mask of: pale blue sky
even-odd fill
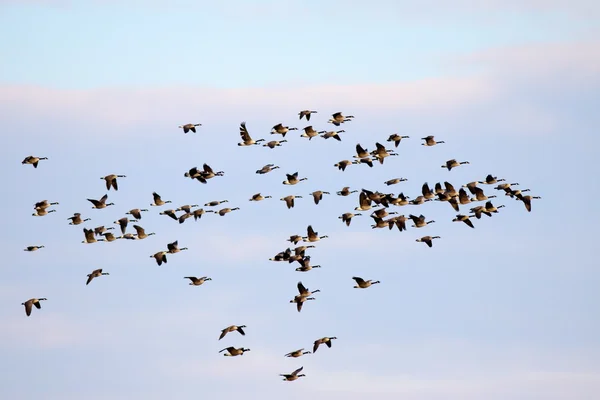
[[[149,399],[180,398],[343,399],[476,400],[596,399],[600,394],[600,325],[597,318],[599,273],[593,250],[598,211],[589,200],[600,195],[595,181],[600,80],[599,6],[589,1],[463,1],[447,2],[339,1],[176,2],[142,1],[0,1],[0,121],[3,127],[0,166],[6,194],[1,201],[5,214],[0,236],[4,258],[0,288],[0,366],[3,372],[1,399]],[[401,213],[422,213],[437,223],[404,232],[372,229],[369,216],[357,217],[348,229],[337,217],[359,205],[356,197],[328,196],[316,207],[308,194],[318,189],[334,192],[346,186],[417,196],[423,183],[448,180],[457,187],[490,174],[501,176],[542,197],[528,214],[522,204],[484,186],[496,205],[505,204],[497,216],[474,221],[476,230],[451,221],[456,214],[449,205],[436,202],[396,209]],[[335,128],[325,122],[337,110],[357,117],[343,126],[342,142],[315,138],[309,142],[292,131],[281,149],[239,148],[238,124],[244,120],[253,138],[272,138],[268,133],[275,123],[304,128],[296,113],[307,108],[320,111],[309,122],[318,130]],[[82,245],[82,228],[109,225],[133,207],[148,208],[139,224],[157,235],[144,240]],[[290,265],[267,260],[287,247],[289,234],[305,234],[307,224],[329,237],[307,252],[323,268],[300,274]],[[410,136],[382,166],[353,165],[341,173],[332,164],[352,157],[357,142],[370,149],[394,132]],[[222,217],[211,215],[181,225],[157,212],[185,204],[202,204],[221,198],[242,209]],[[205,162],[226,174],[203,185],[183,177],[184,172]],[[338,336],[332,347],[294,360],[282,356],[325,336]],[[322,289],[300,314],[290,302],[299,280],[312,289]],[[175,240],[189,249],[159,268],[149,256]],[[41,218],[31,217],[35,201],[58,201],[57,212]],[[106,191],[100,176],[123,173],[118,192]],[[32,297],[49,298],[27,318],[20,303]],[[231,324],[247,324],[245,338],[233,332],[217,342],[220,330]],[[290,188],[281,184],[286,172],[298,172],[309,179]],[[218,351],[230,345],[252,349],[242,357],[223,357]],[[282,382],[278,376],[302,366],[307,376],[295,382]],[[87,199],[105,195],[116,206],[94,211]],[[366,290],[353,289],[353,275],[383,282]],[[37,169],[19,164],[26,155],[48,156]],[[450,157],[471,162],[450,172],[439,167]],[[184,275],[212,276],[202,287],[189,287]],[[418,138],[431,134],[446,144],[426,149]],[[203,123],[196,134],[183,134],[176,126],[189,122]],[[149,208],[155,190],[174,207]],[[111,274],[85,285],[86,275],[97,267]],[[289,194],[304,195],[290,211],[279,198]],[[424,235],[441,235],[432,249],[414,240]],[[67,220],[76,211],[93,220],[71,227]],[[253,172],[269,162],[282,167],[262,177]],[[256,204],[247,200],[258,191],[275,197]],[[397,176],[409,180],[388,188],[382,182]],[[45,244],[39,252],[26,253],[24,246]]]

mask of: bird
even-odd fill
[[[285,201],[287,208],[290,209],[294,207],[296,198],[302,198],[302,196],[294,195],[289,195],[280,199],[281,201]]]
[[[300,121],[304,116],[308,122],[309,121],[311,116],[311,114],[316,114],[317,112],[318,111],[303,110],[298,113]]]
[[[167,244],[167,247],[168,253],[173,254],[177,253],[181,251],[188,250],[188,248],[187,247],[179,248],[178,245],[178,240],[175,241]]]
[[[145,209],[141,209],[135,208],[137,209],[132,209],[128,212],[125,214],[132,215],[136,220],[140,220],[142,217],[141,212],[146,212],[149,210]]]
[[[224,208],[218,211],[218,214],[221,216],[223,216],[230,212],[235,210],[239,210],[240,208],[238,207],[234,207],[236,208]]]
[[[463,222],[468,226],[472,228],[475,228],[471,220],[470,220],[468,215],[465,215],[459,214],[451,221],[456,222]]]
[[[123,175],[121,175],[112,174],[99,178],[105,180],[107,190],[110,190],[111,186],[117,192],[118,188],[117,178],[123,178],[127,176]]]
[[[341,112],[337,112],[331,115],[333,117],[326,122],[331,123],[337,126],[340,126],[340,124],[346,122],[350,121],[355,117],[351,115],[345,116],[343,116]]]
[[[539,196],[531,196],[527,195],[525,196],[520,197],[522,198],[517,198],[517,200],[521,200],[524,204],[528,212],[531,212],[531,200],[534,199],[541,199],[541,197]]]
[[[95,243],[99,241],[104,241],[104,239],[96,239],[94,234],[94,230],[93,229],[89,229],[83,228],[85,239],[82,243],[87,244]]]
[[[34,166],[34,168],[37,168],[39,161],[44,160],[49,160],[47,159],[49,158],[45,157],[27,156],[22,162],[22,164],[30,164]]]
[[[264,166],[261,169],[256,171],[256,174],[265,174],[272,171],[272,170],[280,168],[280,167],[273,164],[268,164]]]
[[[161,263],[167,263],[167,259],[166,254],[169,252],[165,251],[160,251],[149,257],[154,258],[159,266],[163,264]]]
[[[472,187],[475,197],[471,198],[471,201],[474,202],[479,201],[483,201],[487,200],[491,198],[495,198],[496,196],[497,195],[486,196],[484,193],[483,189],[482,189],[478,187]]]
[[[32,213],[32,216],[37,216],[42,217],[40,216],[45,216],[49,213],[56,212],[56,210],[48,210],[45,208],[40,208],[36,209],[36,212]]]
[[[351,277],[356,281],[357,285],[353,287],[356,288],[367,288],[374,284],[378,284],[381,282],[379,281],[365,280],[359,277]]]
[[[341,136],[340,138],[339,133],[342,133],[346,131],[342,130],[339,130],[337,131],[319,131],[318,133],[322,134],[321,137],[325,139],[334,138],[339,141],[341,141]]]
[[[174,211],[183,211],[187,214],[190,214],[193,207],[197,207],[200,205],[196,204],[191,204],[193,205],[184,205],[179,207]]]
[[[461,165],[466,164],[470,164],[469,161],[458,162],[454,159],[453,159],[446,161],[445,165],[440,166],[443,168],[447,168],[449,172],[453,168],[455,168]]]
[[[116,240],[117,238],[110,232],[107,232],[103,233],[104,238],[106,242],[112,242]]]
[[[405,178],[394,178],[396,179],[392,179],[385,182],[383,183],[386,184],[388,186],[400,183],[401,182],[407,181],[407,179]]]
[[[319,289],[311,291],[304,286],[301,281],[297,283],[297,286],[300,296],[305,297],[309,297],[315,293],[320,292],[320,290]]]
[[[287,140],[282,140],[280,141],[270,141],[265,144],[263,144],[263,147],[268,147],[272,149],[276,148],[274,147],[279,147],[283,145],[281,144],[287,142]]]
[[[402,139],[409,138],[409,136],[401,136],[397,134],[392,134],[388,137],[387,141],[390,142],[394,142],[396,148],[399,145]]]
[[[242,329],[247,327],[244,325],[238,325],[240,326],[234,325],[232,325],[222,330],[218,340],[219,340],[223,339],[226,335],[227,333],[236,331],[240,333],[241,335],[245,336],[244,330]]]
[[[294,128],[287,127],[289,126],[284,126],[280,123],[272,127],[271,134],[281,134],[284,138],[289,131],[294,130],[298,130],[298,128],[292,127]]]
[[[40,301],[48,300],[45,298],[32,298],[21,304],[25,306],[25,311],[28,318],[31,314],[32,308],[34,305],[37,309],[41,309],[41,306]]]
[[[342,160],[337,163],[333,165],[339,169],[337,170],[345,171],[345,170],[349,165],[353,164],[353,162],[348,160]]]
[[[70,220],[73,221],[68,224],[72,225],[78,225],[86,221],[90,220],[90,218],[82,219],[81,218],[81,214],[79,213],[73,213],[75,214],[71,217],[67,218],[67,220]],[[50,212],[55,210],[50,210],[52,211],[47,211]]]
[[[199,286],[201,285],[207,281],[212,280],[211,278],[205,276],[199,278],[190,276],[188,277],[184,277],[184,279],[190,279],[191,281],[192,282],[188,285]]]
[[[484,206],[477,206],[475,207],[470,209],[470,213],[471,211],[477,219],[481,219],[481,215],[484,214],[488,216],[488,217],[492,217],[492,214],[486,210]]]
[[[519,186],[519,183],[503,183],[498,185],[493,189],[500,190],[505,190],[510,189],[511,186]]]
[[[419,228],[424,227],[429,224],[436,222],[433,220],[425,222],[425,216],[421,214],[419,217],[415,216],[411,214],[411,215],[408,216],[413,220],[414,224],[414,225],[411,226],[414,227]]]
[[[441,237],[439,236],[424,236],[419,239],[416,239],[417,242],[421,242],[426,243],[431,249],[432,245],[432,240],[434,239],[438,239]]]
[[[304,262],[300,267],[296,268],[296,271],[302,272],[306,272],[309,271],[314,268],[321,268],[321,266],[319,265],[313,265],[311,266],[309,262]]]
[[[173,219],[177,221],[178,219],[178,217],[176,215],[175,210],[171,209],[167,209],[159,213],[159,215],[166,215]]]
[[[349,212],[347,212],[338,217],[338,218],[343,220],[341,221],[346,224],[348,226],[350,226],[351,221],[353,217],[363,215],[360,213],[356,213],[356,214]]]
[[[291,254],[291,250],[292,249],[288,248],[284,251],[282,251],[276,254],[274,257],[270,258],[269,257],[269,261],[273,261],[277,262],[286,261],[290,259]]]
[[[44,245],[36,245],[34,246],[28,246],[23,250],[26,251],[33,252],[45,247]]]
[[[283,356],[287,357],[291,357],[296,358],[306,354],[311,354],[311,352],[309,351],[304,351],[303,352],[304,348],[302,348],[289,353],[288,353]]]
[[[305,178],[298,179],[298,172],[293,173],[295,174],[286,174],[287,180],[283,181],[282,183],[285,185],[294,185],[302,181],[307,180],[306,176]]]
[[[237,349],[234,347],[229,347],[219,351],[219,353],[224,352],[222,351],[227,351],[227,353],[223,355],[226,356],[234,356],[243,355],[245,351],[246,352],[251,350],[242,347]]]
[[[184,133],[186,134],[190,131],[196,133],[196,127],[198,126],[202,126],[202,124],[198,123],[197,124],[189,123],[188,124],[182,125],[177,128],[183,129]]]
[[[437,144],[442,144],[446,142],[442,141],[439,141],[435,142],[433,134],[428,136],[420,139],[425,140],[425,143],[422,143],[422,145],[427,146],[433,146]]]
[[[309,193],[313,196],[314,202],[317,206],[318,205],[320,200],[322,200],[323,196],[323,194],[331,194],[328,192],[319,190],[311,193]]]
[[[311,225],[310,224],[307,228],[307,236],[302,238],[304,242],[314,242],[319,241],[319,240],[324,238],[328,238],[328,235],[318,236],[318,232],[314,231]]]
[[[238,143],[238,146],[245,146],[256,145],[260,143],[261,142],[265,141],[264,139],[260,139],[256,140],[252,139],[246,127],[246,123],[242,122],[239,129],[240,131],[240,135],[242,139],[242,142]]]
[[[227,203],[229,201],[227,200],[214,200],[209,202],[208,202],[203,205],[206,207],[213,207],[223,203]]]
[[[103,275],[109,275],[109,273],[103,272],[102,273],[103,269],[96,269],[91,273],[87,275],[88,278],[86,282],[86,285],[90,285],[88,284],[95,278],[99,277]]]
[[[486,212],[493,213],[498,213],[498,209],[501,208],[505,207],[504,205],[494,206],[492,203],[492,201],[487,201],[484,207]]]
[[[488,174],[485,179],[484,181],[478,181],[478,183],[483,184],[494,184],[496,183],[505,181],[505,179],[496,179],[498,178],[490,174]]]
[[[155,233],[154,232],[148,233],[145,232],[144,228],[138,225],[133,225],[133,227],[136,231],[136,236],[135,234],[136,239],[142,240],[143,239],[149,237],[147,236],[155,235]]]
[[[108,206],[114,205],[114,203],[106,203],[108,197],[106,193],[100,200],[90,199],[86,199],[89,201],[93,204],[92,208],[97,209],[102,209],[107,207]]]
[[[126,217],[123,217],[116,221],[113,222],[118,225],[119,225],[121,230],[122,234],[125,234],[126,230],[127,227],[129,222],[139,222],[136,220],[131,220]]]
[[[360,159],[364,159],[369,158],[370,154],[371,154],[368,150],[364,148],[359,144],[358,143],[355,147],[357,155],[353,155],[353,158]]]
[[[303,128],[304,132],[302,135],[299,136],[303,137],[308,138],[310,141],[313,137],[318,136],[319,132],[315,131],[312,126],[305,126],[307,127]]]
[[[205,210],[201,208],[195,210],[191,213],[193,216],[195,221],[201,218],[201,216],[205,214],[206,213],[214,213],[214,211],[212,210]]]
[[[155,192],[151,193],[153,194],[154,203],[150,204],[152,206],[161,206],[168,203],[172,203],[171,202],[170,200],[164,201],[162,200],[160,195]]]
[[[288,241],[294,244],[295,245],[302,240],[302,236],[300,235],[291,235],[288,240],[287,238],[286,241]]]
[[[261,195],[261,193],[256,193],[248,200],[251,201],[261,201],[268,198],[272,198],[273,197],[269,195],[265,196]]]
[[[110,227],[106,228],[103,226],[99,226],[95,228],[94,229],[94,233],[96,236],[100,236],[101,235],[108,230],[113,230],[114,228],[115,227]]]
[[[301,367],[297,369],[290,374],[280,374],[280,376],[284,377],[283,381],[294,381],[298,379],[299,377],[303,377],[306,375],[304,374],[299,374],[303,369],[303,367]]]
[[[388,150],[381,144],[377,142],[376,145],[376,150],[372,151],[371,154],[372,155],[379,160],[380,164],[384,164],[384,159],[389,156],[397,156],[398,154],[394,152],[391,151],[393,150]]]
[[[290,300],[290,303],[296,303],[298,312],[301,312],[301,310],[305,301],[310,300],[315,300],[315,298],[313,297],[308,297],[300,295],[296,295],[293,300]]]
[[[314,341],[313,350],[313,354],[316,353],[317,350],[321,344],[323,344],[327,345],[327,347],[331,348],[332,344],[332,340],[334,340],[338,338],[336,337],[323,337]]]
[[[59,203],[57,202],[50,202],[47,200],[43,200],[39,202],[35,202],[34,209],[38,210],[39,209],[45,209],[51,206],[52,205],[59,205]]]
[[[351,193],[355,193],[359,191],[355,190],[350,190],[350,187],[343,187],[341,191],[336,192],[337,195],[342,196],[347,196],[351,194]]]

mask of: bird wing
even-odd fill
[[[34,303],[30,300],[28,300],[28,301],[24,303],[26,314],[28,316],[30,316],[32,309],[32,303]]]
[[[247,141],[251,140],[251,138],[245,124],[247,123],[243,122],[240,125],[240,135],[243,141]]]
[[[361,285],[359,284],[364,284],[365,282],[362,278],[358,277],[352,277],[352,279],[354,279],[357,283],[357,284]]]
[[[308,292],[308,289],[301,283],[303,282],[298,282],[297,287],[299,291],[300,294],[303,294]]]

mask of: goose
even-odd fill
[[[127,176],[123,175],[120,175],[112,174],[99,178],[105,180],[107,190],[110,190],[111,186],[116,192],[118,189],[118,185],[117,178],[123,178]]]
[[[443,168],[447,168],[449,172],[453,168],[455,168],[461,165],[466,164],[470,164],[469,161],[465,161],[459,162],[454,159],[453,159],[446,161],[445,165],[440,166]]]
[[[342,140],[338,133],[340,133],[346,132],[343,130],[339,130],[337,131],[319,131],[318,133],[322,134],[321,137],[325,139],[334,138],[339,141],[341,141]]]
[[[290,131],[294,130],[298,130],[298,128],[291,128],[287,126],[284,126],[280,123],[273,127],[270,133],[273,134],[280,134],[284,137]]]
[[[533,196],[527,195],[525,196],[520,197],[522,198],[517,198],[517,200],[521,200],[524,204],[528,212],[531,212],[531,200],[534,199],[541,199],[541,197],[539,196]]]
[[[289,195],[280,199],[281,201],[285,201],[287,208],[290,209],[294,207],[295,203],[294,199],[297,198],[302,198],[302,196],[293,195]]]
[[[49,160],[47,159],[49,158],[45,157],[27,156],[22,162],[22,164],[30,164],[34,166],[34,168],[37,168],[39,161],[44,160]]]
[[[359,277],[352,277],[352,279],[356,281],[357,285],[353,287],[356,288],[362,288],[362,289],[370,287],[371,285],[378,284],[381,282],[379,281],[365,280]]]
[[[388,212],[387,208],[379,208],[381,209],[376,209],[372,212],[371,217],[384,218],[388,216],[388,215],[399,214],[396,212]]]
[[[313,137],[318,136],[319,132],[315,131],[312,126],[306,126],[304,129],[304,133],[301,135],[299,136],[303,137],[308,138],[310,141]]]
[[[389,223],[381,218],[375,216],[371,216],[374,220],[375,224],[370,226],[372,229],[381,228],[385,228],[389,226]]]
[[[153,194],[154,203],[150,204],[152,206],[161,206],[168,203],[173,203],[169,200],[165,201],[162,200],[160,195],[155,192],[151,193]]]
[[[236,331],[240,333],[243,336],[245,336],[245,333],[243,329],[247,327],[244,325],[238,325],[240,326],[234,325],[232,325],[222,330],[218,340],[219,340],[223,339],[226,335],[228,333]]]
[[[150,256],[150,258],[154,258],[159,266],[163,263],[167,263],[167,256],[165,256],[169,253],[166,251],[160,251],[158,252],[157,252],[153,255]]]
[[[42,217],[40,216],[45,216],[49,213],[54,212],[56,212],[56,210],[48,210],[45,208],[39,208],[41,209],[36,209],[36,212],[32,213],[32,216],[37,216]]]
[[[93,205],[92,209],[102,209],[107,207],[108,206],[114,205],[114,203],[105,203],[108,197],[106,193],[100,200],[88,199],[87,200],[91,202]]]
[[[300,296],[305,297],[309,297],[315,293],[317,293],[321,291],[319,289],[311,291],[304,286],[301,281],[297,283],[297,286]]]
[[[405,178],[395,178],[384,182],[384,184],[386,184],[388,186],[400,183],[401,182],[407,181],[407,179]]]
[[[210,179],[216,176],[224,176],[224,171],[221,171],[215,172],[208,164],[204,163],[203,166],[203,170],[199,172],[200,177],[206,180]],[[260,141],[265,141],[262,139],[258,141],[257,140],[257,144]],[[207,183],[205,182],[201,181],[203,183]]]
[[[148,233],[145,232],[144,228],[138,225],[133,225],[133,227],[136,231],[137,232],[135,236],[138,240],[141,240],[147,238],[148,236],[155,235],[155,233],[154,232]]]
[[[359,194],[359,206],[355,208],[355,211],[366,211],[372,208],[371,204],[372,200],[368,198],[367,194],[364,191]]]
[[[130,233],[124,233],[126,234],[116,237],[116,239],[124,239],[133,240],[137,240],[137,238],[134,234]]]
[[[505,189],[505,195],[509,196],[512,198],[517,197],[515,198],[520,199],[522,196],[522,192],[526,192],[531,190],[529,189],[519,189],[513,190],[509,189]]]
[[[503,183],[498,185],[493,189],[500,190],[505,190],[509,189],[512,186],[519,186],[519,183]]]
[[[311,114],[316,114],[317,112],[318,111],[303,110],[298,113],[300,121],[304,116],[308,122],[309,121],[311,116]]]
[[[340,126],[340,124],[346,122],[350,121],[355,117],[351,115],[345,116],[343,116],[341,112],[337,112],[331,115],[333,117],[326,122],[331,123],[337,126]]]
[[[136,220],[131,220],[126,217],[124,217],[116,221],[113,222],[118,225],[119,225],[121,230],[122,234],[125,234],[127,226],[129,222],[139,222]]]
[[[239,129],[242,142],[238,143],[238,146],[245,146],[256,145],[262,142],[266,140],[262,139],[255,140],[251,138],[248,131],[246,127],[246,123],[242,122]]]
[[[401,136],[397,134],[391,134],[387,140],[389,142],[394,142],[396,149],[400,143],[402,139],[409,138],[409,136]]]
[[[196,133],[196,127],[198,126],[202,126],[202,124],[198,123],[197,124],[189,123],[188,124],[182,125],[181,125],[177,128],[183,129],[184,133],[185,134],[186,134],[190,131]]]
[[[463,188],[467,188],[471,194],[475,195],[478,182],[477,181],[473,181],[466,184],[462,185]]]
[[[321,344],[325,344],[329,348],[331,348],[332,344],[332,340],[334,340],[338,338],[336,337],[323,337],[314,341],[313,349],[312,351],[314,355]]]
[[[269,195],[267,196],[262,196],[261,193],[256,193],[248,200],[251,201],[261,201],[268,198],[272,198],[273,197]]]
[[[114,235],[113,233],[109,232],[105,232],[103,235],[106,242],[112,242],[116,240],[117,239]]]
[[[183,211],[187,214],[190,214],[193,207],[197,207],[200,205],[196,204],[191,204],[193,205],[184,205],[179,207],[174,211]]]
[[[36,245],[34,246],[28,246],[23,250],[26,251],[33,252],[45,247],[44,245]]]
[[[489,217],[493,217],[492,216],[491,212],[487,211],[484,206],[477,206],[475,207],[470,209],[470,213],[471,211],[477,219],[481,219],[481,215],[484,214],[485,214]]]
[[[187,177],[192,179],[196,179],[201,176],[201,171],[196,167],[194,167],[184,173],[184,177]],[[202,177],[201,181],[204,180],[202,183],[206,183],[205,181]]]
[[[106,228],[103,226],[99,226],[95,228],[94,229],[94,233],[96,236],[100,236],[101,235],[108,230],[113,230],[114,228],[115,227],[110,227]]]
[[[96,269],[91,273],[87,275],[88,278],[86,282],[86,285],[90,285],[88,284],[95,278],[105,275],[109,275],[109,273],[105,273],[101,271],[103,271],[103,269]]]
[[[283,140],[279,141],[270,141],[265,144],[263,144],[263,147],[268,147],[272,149],[273,149],[276,147],[282,146],[282,142],[283,143],[287,142],[287,140]]]
[[[177,221],[178,219],[178,218],[175,213],[175,210],[171,209],[167,209],[159,213],[159,215],[166,215],[173,219]]]
[[[288,240],[287,238],[286,241],[288,241],[294,244],[295,245],[303,239],[301,235],[291,235]]]
[[[428,146],[433,146],[437,144],[442,144],[446,142],[442,141],[435,141],[433,135],[430,135],[428,136],[420,139],[426,141],[421,145]]]
[[[304,257],[305,251],[309,248],[315,248],[315,246],[313,245],[301,245],[303,246],[298,246],[294,248],[294,252],[296,256],[300,256]]]
[[[268,164],[264,166],[261,169],[256,171],[256,174],[265,174],[272,171],[272,170],[280,168],[280,167],[273,164]]]
[[[303,367],[301,367],[297,369],[290,374],[280,374],[280,376],[284,377],[283,381],[294,381],[301,377],[305,377],[305,374],[299,374],[303,369]]]
[[[433,239],[438,239],[441,237],[439,236],[424,236],[419,239],[416,239],[416,242],[420,242],[425,243],[431,248]]]
[[[338,218],[343,220],[341,221],[346,224],[348,226],[350,226],[351,221],[353,217],[362,215],[363,214],[359,213],[354,214],[350,212],[347,212],[338,217]]]
[[[414,199],[409,201],[409,204],[414,205],[420,205],[424,203],[425,202],[432,201],[431,199],[427,199],[423,196],[419,196]]]
[[[347,160],[342,160],[337,163],[333,165],[339,169],[337,170],[345,171],[345,170],[347,167],[348,166],[354,163],[354,162]]]
[[[314,202],[317,206],[319,203],[319,201],[321,201],[323,197],[323,194],[330,194],[330,192],[328,192],[319,190],[311,193],[309,194],[313,196]]]
[[[422,185],[422,194],[425,199],[432,199],[436,196],[435,195],[431,190],[429,187],[427,182]]]
[[[433,220],[425,222],[425,216],[421,214],[419,217],[415,216],[411,214],[411,215],[408,216],[413,220],[414,224],[412,227],[419,228],[424,227],[429,224],[436,222]]]
[[[459,203],[462,205],[469,204],[471,201],[471,199],[463,188],[462,187],[459,191],[458,198]]]
[[[188,248],[187,247],[179,248],[178,246],[178,242],[177,240],[173,242],[168,244],[167,245],[168,253],[173,254],[177,253],[181,251],[188,250]]]
[[[450,197],[448,200],[448,202],[453,208],[456,212],[459,212],[460,210],[458,202],[457,197]]]
[[[324,238],[328,238],[328,235],[318,236],[318,232],[314,231],[311,225],[310,224],[307,228],[307,236],[302,238],[304,242],[314,242],[319,241],[319,240]]]
[[[493,213],[497,213],[499,212],[498,209],[501,208],[505,207],[504,205],[494,206],[491,201],[487,201],[484,207],[487,212]]]
[[[356,148],[356,152],[357,154],[353,156],[354,158],[359,159],[365,159],[370,157],[370,154],[367,149],[363,148],[360,144],[357,144],[355,148]]]
[[[242,347],[237,349],[234,347],[229,347],[219,351],[219,353],[224,352],[222,351],[227,351],[227,353],[223,355],[226,356],[234,356],[243,355],[245,351],[246,352],[251,350]]]
[[[386,149],[383,145],[377,142],[376,145],[376,150],[372,151],[371,154],[376,158],[379,160],[380,164],[384,164],[384,159],[389,156],[398,156],[398,154]]]
[[[296,358],[306,354],[311,354],[311,352],[309,351],[304,351],[303,352],[304,348],[302,348],[286,354],[285,353],[285,357],[291,357]]]
[[[290,300],[290,303],[296,303],[298,313],[299,312],[301,312],[301,310],[305,301],[311,300],[315,300],[315,298],[313,297],[307,297],[300,295],[296,295],[293,300]]]
[[[90,218],[82,219],[81,218],[81,214],[79,213],[73,213],[75,214],[71,217],[67,218],[67,220],[70,220],[73,221],[68,224],[70,225],[78,225],[86,221],[90,220]],[[50,212],[55,210],[50,210],[52,211],[47,211]]]
[[[205,213],[214,213],[214,211],[212,210],[205,210],[201,208],[193,211],[192,214],[193,216],[195,221],[196,221],[202,217]]]
[[[212,207],[217,206],[221,204],[226,203],[229,201],[227,200],[215,200],[208,202],[203,205],[206,207]]]
[[[388,203],[397,206],[404,206],[409,204],[409,198],[402,193],[404,192],[400,192],[397,198],[394,198],[392,194],[387,195],[386,197],[388,201]]]
[[[389,225],[389,230],[393,229],[394,225],[397,227],[400,232],[405,231],[407,230],[406,225],[407,218],[403,215],[399,215],[401,216],[394,217],[387,220]]]
[[[50,202],[47,200],[43,200],[39,202],[35,202],[34,209],[38,210],[39,209],[45,209],[53,205],[59,205],[59,203],[57,202]]]
[[[219,210],[218,213],[221,216],[223,216],[233,211],[241,209],[238,207],[234,207],[236,208],[224,208]]]
[[[37,309],[41,309],[41,306],[40,301],[48,300],[45,298],[32,298],[21,304],[25,306],[25,311],[28,318],[31,314],[32,308],[34,305]]]
[[[146,212],[149,210],[147,209],[139,209],[135,208],[137,209],[132,209],[128,212],[125,214],[130,215],[132,215],[136,220],[140,220],[142,217],[141,212]]]
[[[496,183],[505,181],[505,179],[497,179],[497,177],[493,176],[490,174],[488,174],[485,179],[484,181],[478,181],[478,183],[483,184],[494,184]]]
[[[475,228],[471,220],[470,220],[468,215],[465,215],[459,214],[451,221],[456,222],[463,222],[468,226],[472,228]]]
[[[301,272],[305,272],[309,271],[314,268],[321,268],[321,266],[319,265],[312,265],[312,266],[308,263],[300,266],[294,270]]]
[[[269,261],[273,261],[277,262],[286,261],[290,259],[291,253],[291,249],[289,248],[285,249],[287,250],[277,253],[274,257],[270,258],[269,257]]]
[[[302,181],[307,180],[306,176],[305,178],[298,179],[298,172],[293,173],[295,174],[286,174],[287,180],[283,181],[282,183],[285,185],[294,185]]]
[[[290,255],[287,259],[288,263],[292,264],[295,260],[296,261],[301,265],[305,265],[305,264],[309,263],[310,257],[311,256],[307,256],[302,252],[298,254],[296,254]]]
[[[193,215],[190,213],[186,213],[184,212],[183,214],[179,216],[178,220],[179,224],[180,224],[184,223],[187,219],[191,217]]]
[[[473,189],[475,192],[475,197],[471,198],[472,203],[473,202],[478,201],[484,201],[489,199],[490,198],[495,198],[496,196],[497,195],[487,196],[485,195],[482,189],[478,187],[474,187]]]
[[[210,278],[205,276],[199,278],[190,276],[188,277],[184,277],[184,279],[190,279],[191,283],[188,285],[199,286],[206,282],[206,281],[213,280]]]
[[[99,241],[104,241],[104,239],[96,239],[94,235],[94,231],[93,229],[89,229],[83,228],[85,239],[82,243],[87,244],[95,243]]]
[[[359,191],[355,190],[350,191],[350,187],[343,187],[341,191],[336,192],[336,194],[340,196],[345,196],[343,197],[350,195],[351,193],[355,193]]]
[[[456,197],[459,195],[457,191],[455,189],[453,185],[446,181],[444,183],[445,189],[444,193],[451,197]]]
[[[357,159],[352,162],[352,164],[358,165],[359,164],[365,164],[369,166],[371,169],[373,166],[373,161],[370,159],[372,158],[366,157],[368,158],[363,158]]]

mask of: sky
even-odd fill
[[[595,229],[600,213],[590,200],[600,195],[595,179],[600,113],[600,4],[586,0],[456,1],[229,1],[0,1],[0,96],[2,205],[0,307],[1,398],[67,400],[198,398],[324,399],[437,400],[586,400],[600,397],[600,334],[597,260],[594,253]],[[535,196],[530,214],[521,203],[483,184],[495,205],[506,205],[491,218],[474,219],[475,230],[453,221],[456,212],[443,202],[392,208],[402,214],[423,214],[436,223],[402,232],[371,228],[367,211],[346,226],[337,217],[358,207],[357,192],[345,198],[334,194],[344,186],[418,197],[422,184],[449,181],[457,188],[489,174],[515,182]],[[83,244],[83,227],[110,226],[132,208],[147,208],[138,224],[157,234],[141,241]],[[280,148],[237,147],[242,120],[253,138],[282,139],[268,133],[277,122],[300,130],[310,124],[317,130],[343,129],[342,141],[300,138],[301,131],[291,131]],[[303,273],[294,270],[298,265],[268,261],[291,244],[285,240],[292,234],[305,235],[307,224],[326,237],[306,252],[318,269]],[[351,165],[343,173],[332,165],[353,155],[357,142],[370,150],[394,133],[408,136],[382,166]],[[239,209],[222,217],[212,214],[180,224],[158,213],[168,208],[225,199]],[[203,185],[182,175],[203,162],[226,173]],[[332,346],[293,360],[283,355],[325,336],[337,336]],[[292,300],[298,280],[319,294],[298,313]],[[168,256],[168,263],[159,267],[150,256],[175,240],[190,250]],[[35,202],[45,199],[61,203],[46,217],[31,217]],[[107,191],[100,176],[122,173],[118,191]],[[356,117],[337,129],[326,120],[337,111]],[[27,318],[21,303],[33,297],[48,298]],[[229,346],[251,348],[243,357],[224,357],[218,351]],[[355,290],[353,276],[382,281],[369,289]],[[223,327],[246,324],[245,337],[235,332],[217,341]],[[88,200],[104,196],[116,205],[96,211]],[[280,376],[303,366],[306,377],[285,383]],[[471,162],[449,172],[439,166],[451,158]],[[309,178],[294,186],[282,185],[286,172]],[[28,155],[49,157],[36,168],[20,163]],[[109,273],[86,286],[86,275],[98,267]],[[303,196],[290,211],[279,198],[292,194]],[[211,276],[201,287],[190,286],[184,276]],[[73,227],[67,221],[76,211],[91,220]],[[441,236],[431,248],[414,240],[424,235]],[[309,194],[316,189],[331,192],[316,206]],[[427,134],[446,142],[434,147],[420,146]],[[154,190],[172,204],[150,207]],[[184,134],[178,125],[201,122],[196,133]],[[267,175],[254,173],[268,162],[281,167]],[[303,109],[318,110],[309,123],[297,117]],[[247,201],[257,192],[274,197],[257,203]],[[387,187],[385,180],[403,177],[408,181]],[[23,252],[28,245],[45,245],[39,252]]]

